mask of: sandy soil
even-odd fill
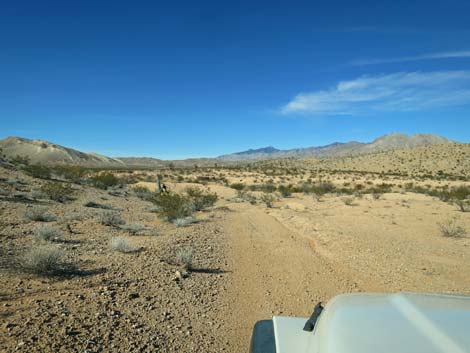
[[[456,207],[428,196],[410,193],[389,193],[376,200],[369,195],[354,199],[353,205],[346,205],[342,196],[328,195],[319,200],[302,194],[280,199],[270,209],[261,203],[239,202],[233,189],[214,183],[202,187],[219,194],[220,199],[213,211],[196,213],[199,223],[180,228],[161,220],[150,210],[153,205],[132,195],[131,189],[122,189],[117,196],[104,191],[78,186],[79,198],[69,203],[42,202],[58,220],[49,223],[62,230],[62,237],[53,242],[81,265],[88,275],[57,279],[38,277],[13,271],[8,265],[35,243],[32,234],[37,223],[24,220],[23,213],[37,204],[11,195],[17,192],[29,192],[41,182],[22,175],[4,171],[2,185],[10,194],[0,198],[2,221],[0,236],[2,267],[0,271],[0,352],[243,352],[248,350],[251,331],[256,321],[279,315],[309,316],[314,305],[341,293],[364,291],[426,291],[470,294],[470,238],[445,238],[440,233],[439,224],[456,216],[459,225],[470,232],[470,213],[457,212]],[[130,235],[123,230],[98,224],[100,210],[83,207],[85,200],[95,200],[119,210],[126,222],[144,224],[151,234]],[[179,269],[167,261],[177,250],[189,246],[195,250],[194,269],[187,278],[179,279],[175,275]],[[125,236],[142,250],[128,255],[114,252],[109,247],[110,238],[117,235]],[[169,182],[170,190],[179,191],[193,184]],[[68,221],[67,214],[80,213],[81,220]],[[13,178],[24,181],[14,187],[7,182]],[[235,173],[233,180],[247,181]],[[144,183],[138,185],[154,187],[154,183]]]

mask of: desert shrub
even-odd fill
[[[175,256],[176,264],[177,264],[183,267],[184,269],[189,270],[192,268],[192,265],[194,250],[191,246],[186,248],[180,249],[176,251]]]
[[[265,202],[266,207],[271,208],[272,208],[273,204],[273,203],[275,200],[274,196],[272,194],[264,193],[260,198],[260,199],[264,204]]]
[[[86,173],[86,169],[82,167],[78,166],[69,166],[63,165],[65,166],[58,166],[54,167],[54,174],[56,174],[64,178],[65,179],[70,181],[76,183],[80,182],[84,177]]]
[[[117,251],[123,253],[128,253],[135,252],[137,249],[135,245],[125,238],[123,237],[113,237],[110,242],[110,246],[113,251]]]
[[[173,224],[177,227],[184,227],[190,224],[197,223],[197,219],[191,216],[187,216],[189,217],[179,218],[177,218],[172,221]]]
[[[50,179],[52,174],[52,170],[51,167],[45,165],[35,164],[33,165],[28,165],[23,168],[24,172],[29,175],[35,178],[46,179]]]
[[[98,188],[102,189],[106,189],[109,187],[115,186],[120,184],[119,180],[116,176],[111,173],[107,172],[103,173],[101,173],[96,175],[89,178],[92,185]]]
[[[341,200],[343,201],[345,205],[349,206],[353,206],[355,205],[354,200],[355,202],[355,198],[353,197],[345,197]]]
[[[470,201],[464,200],[458,200],[455,202],[458,208],[461,212],[470,212]]]
[[[438,224],[439,227],[441,232],[441,235],[445,237],[458,238],[465,237],[467,233],[466,234],[466,230],[463,227],[459,225],[456,218],[453,218],[443,223]]]
[[[317,184],[316,184],[311,187],[310,192],[318,196],[322,196],[328,193],[330,193],[334,191],[335,189],[335,187],[332,183],[328,182],[322,182]]]
[[[191,203],[190,199],[186,196],[180,194],[174,193],[159,193],[161,194],[156,194],[152,201],[159,207],[159,214],[163,217],[170,221],[179,218],[183,218],[191,215],[192,211]]]
[[[24,215],[27,220],[34,221],[47,222],[54,221],[56,218],[52,215],[50,215],[45,207],[34,207],[26,211]]]
[[[379,193],[374,192],[371,194],[373,199],[376,200],[377,200],[381,199],[382,195],[383,194]]]
[[[267,193],[272,193],[276,191],[276,186],[271,183],[266,183],[268,184],[263,184],[259,189],[264,192]]]
[[[35,189],[31,191],[31,197],[36,200],[46,199],[48,198],[47,194],[46,194],[40,190],[37,190]]]
[[[40,191],[45,194],[46,194],[48,198],[54,201],[61,202],[65,202],[71,199],[75,191],[69,184],[65,184],[54,182],[50,182],[41,186]]]
[[[109,226],[117,226],[124,225],[126,222],[122,219],[120,214],[116,212],[110,211],[105,211],[100,214],[100,219],[99,219],[101,224]]]
[[[452,199],[461,200],[465,200],[469,198],[470,196],[470,187],[462,185],[462,186],[457,187],[453,187],[450,192],[450,196]]]
[[[245,188],[245,184],[241,183],[232,183],[230,186],[230,188],[234,189],[238,191],[244,190]]]
[[[39,246],[41,247],[32,248],[23,258],[21,262],[21,268],[27,272],[45,276],[53,276],[71,274],[76,271],[76,267],[74,264],[63,261],[64,255],[63,251],[58,248],[49,246]]]
[[[150,201],[154,198],[155,194],[155,193],[149,190],[148,188],[140,186],[137,186],[132,189],[135,195],[141,199],[146,201]]]
[[[216,193],[206,193],[202,190],[198,188],[193,187],[189,187],[184,190],[190,201],[192,206],[195,211],[200,211],[205,209],[214,205],[218,198]]]
[[[144,225],[135,223],[137,224],[127,224],[120,226],[120,228],[132,234],[133,235],[135,235],[145,230],[146,228]]]
[[[36,238],[40,240],[49,241],[59,237],[60,235],[60,231],[55,228],[48,226],[42,226],[35,229],[34,229],[33,233]]]
[[[289,186],[281,185],[278,188],[278,190],[282,197],[287,197],[291,196],[292,192],[290,187]]]
[[[94,201],[88,201],[83,204],[85,208],[86,207],[100,209],[111,210],[112,208],[112,206],[107,205],[98,203]]]
[[[29,157],[25,156],[16,155],[16,156],[9,158],[9,162],[10,162],[15,165],[22,165],[26,166],[29,165],[30,159],[29,161]]]

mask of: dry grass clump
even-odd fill
[[[43,226],[37,227],[33,232],[34,235],[38,240],[49,241],[56,239],[60,236],[60,232],[58,229],[45,225]]]
[[[102,225],[113,226],[117,227],[125,224],[126,222],[124,221],[119,213],[110,211],[105,211],[100,214],[100,219],[99,217],[100,222]]]
[[[28,220],[33,221],[48,222],[56,220],[55,216],[49,214],[47,208],[43,207],[34,207],[25,212],[24,217]]]
[[[354,206],[356,205],[354,201],[355,201],[355,198],[353,197],[346,197],[342,198],[343,203],[348,206]]]
[[[192,265],[194,250],[191,246],[186,248],[180,249],[176,251],[175,256],[176,264],[181,266],[186,270],[190,270],[192,267]]]
[[[174,219],[172,222],[176,227],[184,227],[190,224],[197,223],[198,221],[195,217],[189,216],[187,217]]]
[[[127,224],[120,226],[120,228],[132,234],[133,235],[135,235],[145,230],[146,228],[144,225],[135,223],[137,224]]]
[[[458,224],[457,218],[453,218],[443,223],[438,224],[439,227],[441,232],[441,235],[445,237],[456,238],[461,238],[466,236],[467,234],[466,230],[462,226]]]
[[[39,246],[41,247],[32,248],[23,258],[20,265],[23,270],[27,272],[39,275],[48,276],[66,275],[74,273],[77,269],[74,264],[64,261],[64,252],[57,247],[45,246]]]
[[[129,253],[134,252],[138,250],[136,246],[124,237],[113,237],[110,242],[110,246],[113,251],[117,251],[123,253]]]

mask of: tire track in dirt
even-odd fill
[[[307,239],[298,236],[263,210],[243,203],[229,206],[235,211],[228,214],[222,225],[228,241],[229,264],[233,272],[231,285],[227,290],[230,311],[227,315],[232,352],[247,351],[253,326],[257,320],[269,319],[274,315],[309,316],[315,304],[320,301],[326,301],[337,294],[357,290],[355,282],[340,272],[336,271],[329,261],[313,251]]]

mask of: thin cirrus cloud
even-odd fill
[[[280,109],[281,113],[285,115],[299,114],[312,115],[350,115],[365,114],[377,112],[396,112],[419,111],[445,107],[470,105],[470,71],[439,71],[435,72],[403,72],[381,75],[365,75],[353,80],[342,81],[330,89],[299,93],[289,102]]]
[[[432,53],[420,55],[390,58],[378,59],[370,59],[356,60],[349,63],[349,65],[356,66],[374,65],[392,63],[397,63],[413,61],[430,60],[444,59],[461,58],[470,58],[470,49],[465,51],[453,51]]]

